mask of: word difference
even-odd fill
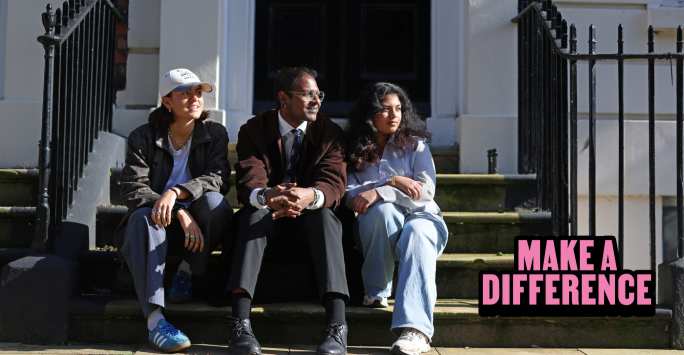
[[[480,271],[479,312],[481,316],[505,315],[510,316],[653,316],[655,312],[655,272],[648,270],[623,270],[621,262],[618,258],[616,242],[613,236],[591,237],[519,237],[515,239],[514,270],[510,272],[494,271]]]

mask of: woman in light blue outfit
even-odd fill
[[[391,292],[395,261],[399,265],[391,330],[400,335],[391,348],[394,354],[419,354],[430,350],[429,344],[434,332],[433,312],[437,297],[435,280],[436,260],[447,244],[448,232],[439,208],[434,201],[435,185],[435,166],[426,141],[430,136],[403,89],[391,83],[375,83],[366,90],[350,115],[348,159],[349,167],[346,203],[358,216],[358,232],[364,258],[362,273],[365,290],[364,305],[372,307],[386,307]]]

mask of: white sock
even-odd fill
[[[191,267],[189,263],[187,261],[183,260],[179,265],[177,271],[178,272],[184,272],[190,275],[192,275]]]
[[[160,320],[165,319],[163,314],[162,313],[162,309],[159,307],[152,312],[150,314],[147,318],[147,326],[149,331],[152,331],[157,325]]]

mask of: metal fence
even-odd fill
[[[648,120],[650,263],[652,271],[656,269],[655,146],[655,62],[663,60],[676,62],[676,105],[677,139],[676,150],[677,217],[678,257],[684,256],[684,246],[682,192],[683,173],[682,156],[682,64],[684,57],[682,50],[682,27],[677,28],[676,53],[654,53],[654,27],[648,27],[648,41],[645,45],[646,53],[637,54],[623,53],[623,26],[618,26],[618,53],[596,54],[596,29],[592,24],[589,28],[588,54],[577,53],[577,39],[575,25],[569,27],[550,0],[538,1],[520,0],[519,5],[520,14],[512,20],[518,24],[519,52],[519,168],[521,172],[538,174],[539,207],[553,211],[554,233],[577,235],[577,94],[577,66],[586,62],[589,74],[587,91],[589,107],[588,119],[589,135],[587,144],[588,152],[588,226],[590,235],[596,235],[596,67],[598,61],[616,63],[618,80],[616,107],[618,111],[618,121],[616,127],[618,134],[618,170],[615,174],[618,180],[618,214],[617,237],[621,261],[624,254],[624,149],[624,62],[629,61],[646,61],[648,65]]]
[[[67,215],[68,208],[73,201],[73,196],[91,151],[100,131],[111,131],[114,97],[113,75],[115,36],[115,19],[124,19],[109,0],[70,0],[54,11],[49,4],[41,19],[46,33],[37,38],[45,49],[45,57],[42,126],[39,156],[39,190],[36,231],[33,243],[34,248],[44,249],[48,241],[48,231],[58,226]]]

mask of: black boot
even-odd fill
[[[261,347],[251,328],[251,323],[249,319],[231,318],[232,326],[231,336],[229,342],[232,355],[261,355]]]
[[[329,324],[324,331],[325,337],[317,349],[317,354],[324,355],[333,355],[346,354],[347,339],[348,331],[347,325],[342,323],[336,323],[334,324]]]

